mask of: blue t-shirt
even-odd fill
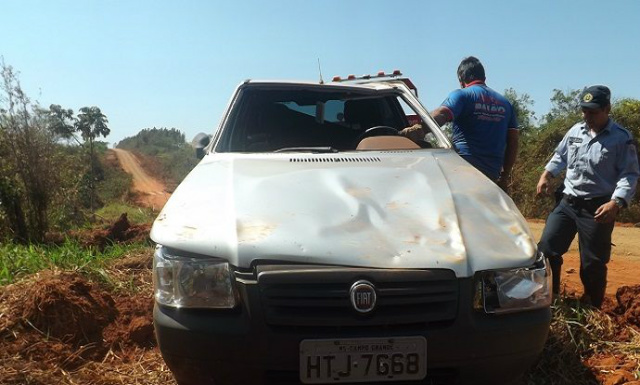
[[[466,160],[490,178],[495,179],[499,177],[503,165],[506,145],[507,132],[508,128],[517,128],[517,121],[511,104],[505,97],[480,82],[465,88],[453,91],[442,104],[453,114],[453,124],[452,141],[456,147],[459,154]]]

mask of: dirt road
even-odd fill
[[[608,276],[607,295],[615,295],[617,289],[622,286],[636,285],[640,284],[640,228],[632,227],[616,226],[613,232],[612,239],[613,246],[612,249],[611,261],[608,265]],[[579,275],[579,268],[580,264],[579,259],[577,236],[564,258],[564,262],[562,270],[562,283],[566,285],[569,290],[581,293],[583,290]],[[544,223],[540,221],[529,221],[530,226],[536,240],[537,241],[542,233]]]
[[[132,175],[133,179],[133,190],[139,194],[139,203],[155,210],[160,210],[169,198],[169,194],[165,190],[164,184],[150,176],[143,170],[134,154],[128,151],[120,149],[113,149],[124,171]]]

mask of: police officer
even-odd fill
[[[553,292],[558,295],[563,254],[567,251],[577,231],[579,239],[580,261],[580,277],[584,287],[583,301],[599,308],[604,298],[606,285],[607,264],[610,258],[612,233],[617,213],[629,204],[634,194],[640,172],[632,134],[609,118],[610,106],[610,90],[605,86],[597,85],[586,88],[580,95],[580,104],[584,121],[573,126],[560,142],[540,178],[537,187],[537,194],[549,193],[550,180],[566,168],[566,175],[564,181],[563,198],[548,217],[538,248],[548,257],[553,273]]]
[[[487,176],[505,188],[517,155],[519,133],[514,109],[508,100],[504,96],[488,87],[485,82],[485,70],[480,60],[472,56],[463,59],[456,70],[461,88],[450,93],[442,105],[434,110],[431,114],[438,124],[442,125],[449,122],[453,122],[452,133],[452,141],[459,155]],[[400,134],[416,141],[424,138],[426,133],[420,124],[403,129]]]

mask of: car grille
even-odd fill
[[[263,266],[258,268],[258,284],[267,325],[306,326],[338,326],[343,327],[356,326],[360,328],[368,326],[397,326],[413,324],[436,324],[453,322],[457,313],[458,283],[452,270],[407,270],[304,266]],[[367,280],[375,286],[377,301],[375,309],[367,314],[358,313],[351,305],[350,292],[351,285],[358,280]]]
[[[328,157],[313,157],[307,156],[305,157],[296,157],[290,158],[289,162],[298,163],[378,163],[382,160],[378,157],[334,157],[336,156]]]

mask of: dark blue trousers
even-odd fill
[[[607,197],[584,200],[565,196],[551,213],[546,222],[538,247],[550,261],[553,277],[553,292],[558,294],[560,286],[560,276],[563,260],[562,256],[568,249],[577,232],[579,238],[580,264],[580,277],[584,287],[585,294],[589,296],[594,306],[600,307],[604,298],[606,286],[607,264],[610,260],[611,248],[611,239],[614,223],[597,223],[593,218],[596,209],[610,199]]]

